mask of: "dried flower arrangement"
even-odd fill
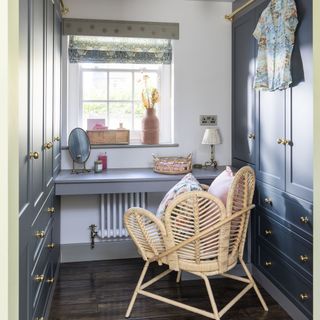
[[[155,103],[156,104],[160,101],[160,97],[159,92],[156,87],[150,87],[148,84],[149,80],[149,76],[148,75],[144,75],[143,77],[144,83],[144,89],[143,89],[141,94],[142,96],[142,100],[143,104],[146,109],[153,108],[155,107]]]

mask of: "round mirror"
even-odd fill
[[[71,132],[69,136],[68,143],[69,151],[72,158],[74,162],[81,163],[85,163],[88,159],[90,155],[90,142],[87,133],[81,128],[76,128],[71,131]]]

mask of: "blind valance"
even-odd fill
[[[63,19],[63,34],[66,35],[92,36],[115,37],[153,38],[162,39],[179,39],[179,23],[157,22],[129,21],[111,20],[101,20],[79,19]]]
[[[69,61],[72,63],[90,62],[95,63],[124,63],[147,64],[170,64],[172,60],[172,50],[171,41],[167,39],[126,38],[116,37],[73,36],[70,36],[69,43]]]

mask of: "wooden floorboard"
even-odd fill
[[[133,291],[143,266],[143,261],[139,259],[128,259],[126,260],[98,261],[62,264],[51,309],[50,320],[118,320],[123,319]],[[183,281],[179,284],[175,284],[176,273],[172,273],[147,289],[152,292],[158,294],[211,311],[206,289],[202,280]],[[264,312],[253,290],[249,291],[232,309],[223,316],[222,320],[282,320],[291,319],[279,305],[262,289],[262,293],[269,307],[269,312]],[[130,319],[135,320],[203,320],[207,318],[186,311],[139,295]],[[211,283],[218,307],[221,308],[229,302],[245,285],[229,279],[212,279]],[[164,268],[153,264],[146,277],[146,281],[161,272]]]

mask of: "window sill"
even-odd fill
[[[120,149],[143,148],[162,148],[175,147],[179,147],[179,144],[177,143],[170,143],[166,144],[160,144],[150,145],[138,144],[118,145],[98,144],[100,145],[91,145],[91,149]],[[68,150],[68,146],[62,146],[62,150]]]

